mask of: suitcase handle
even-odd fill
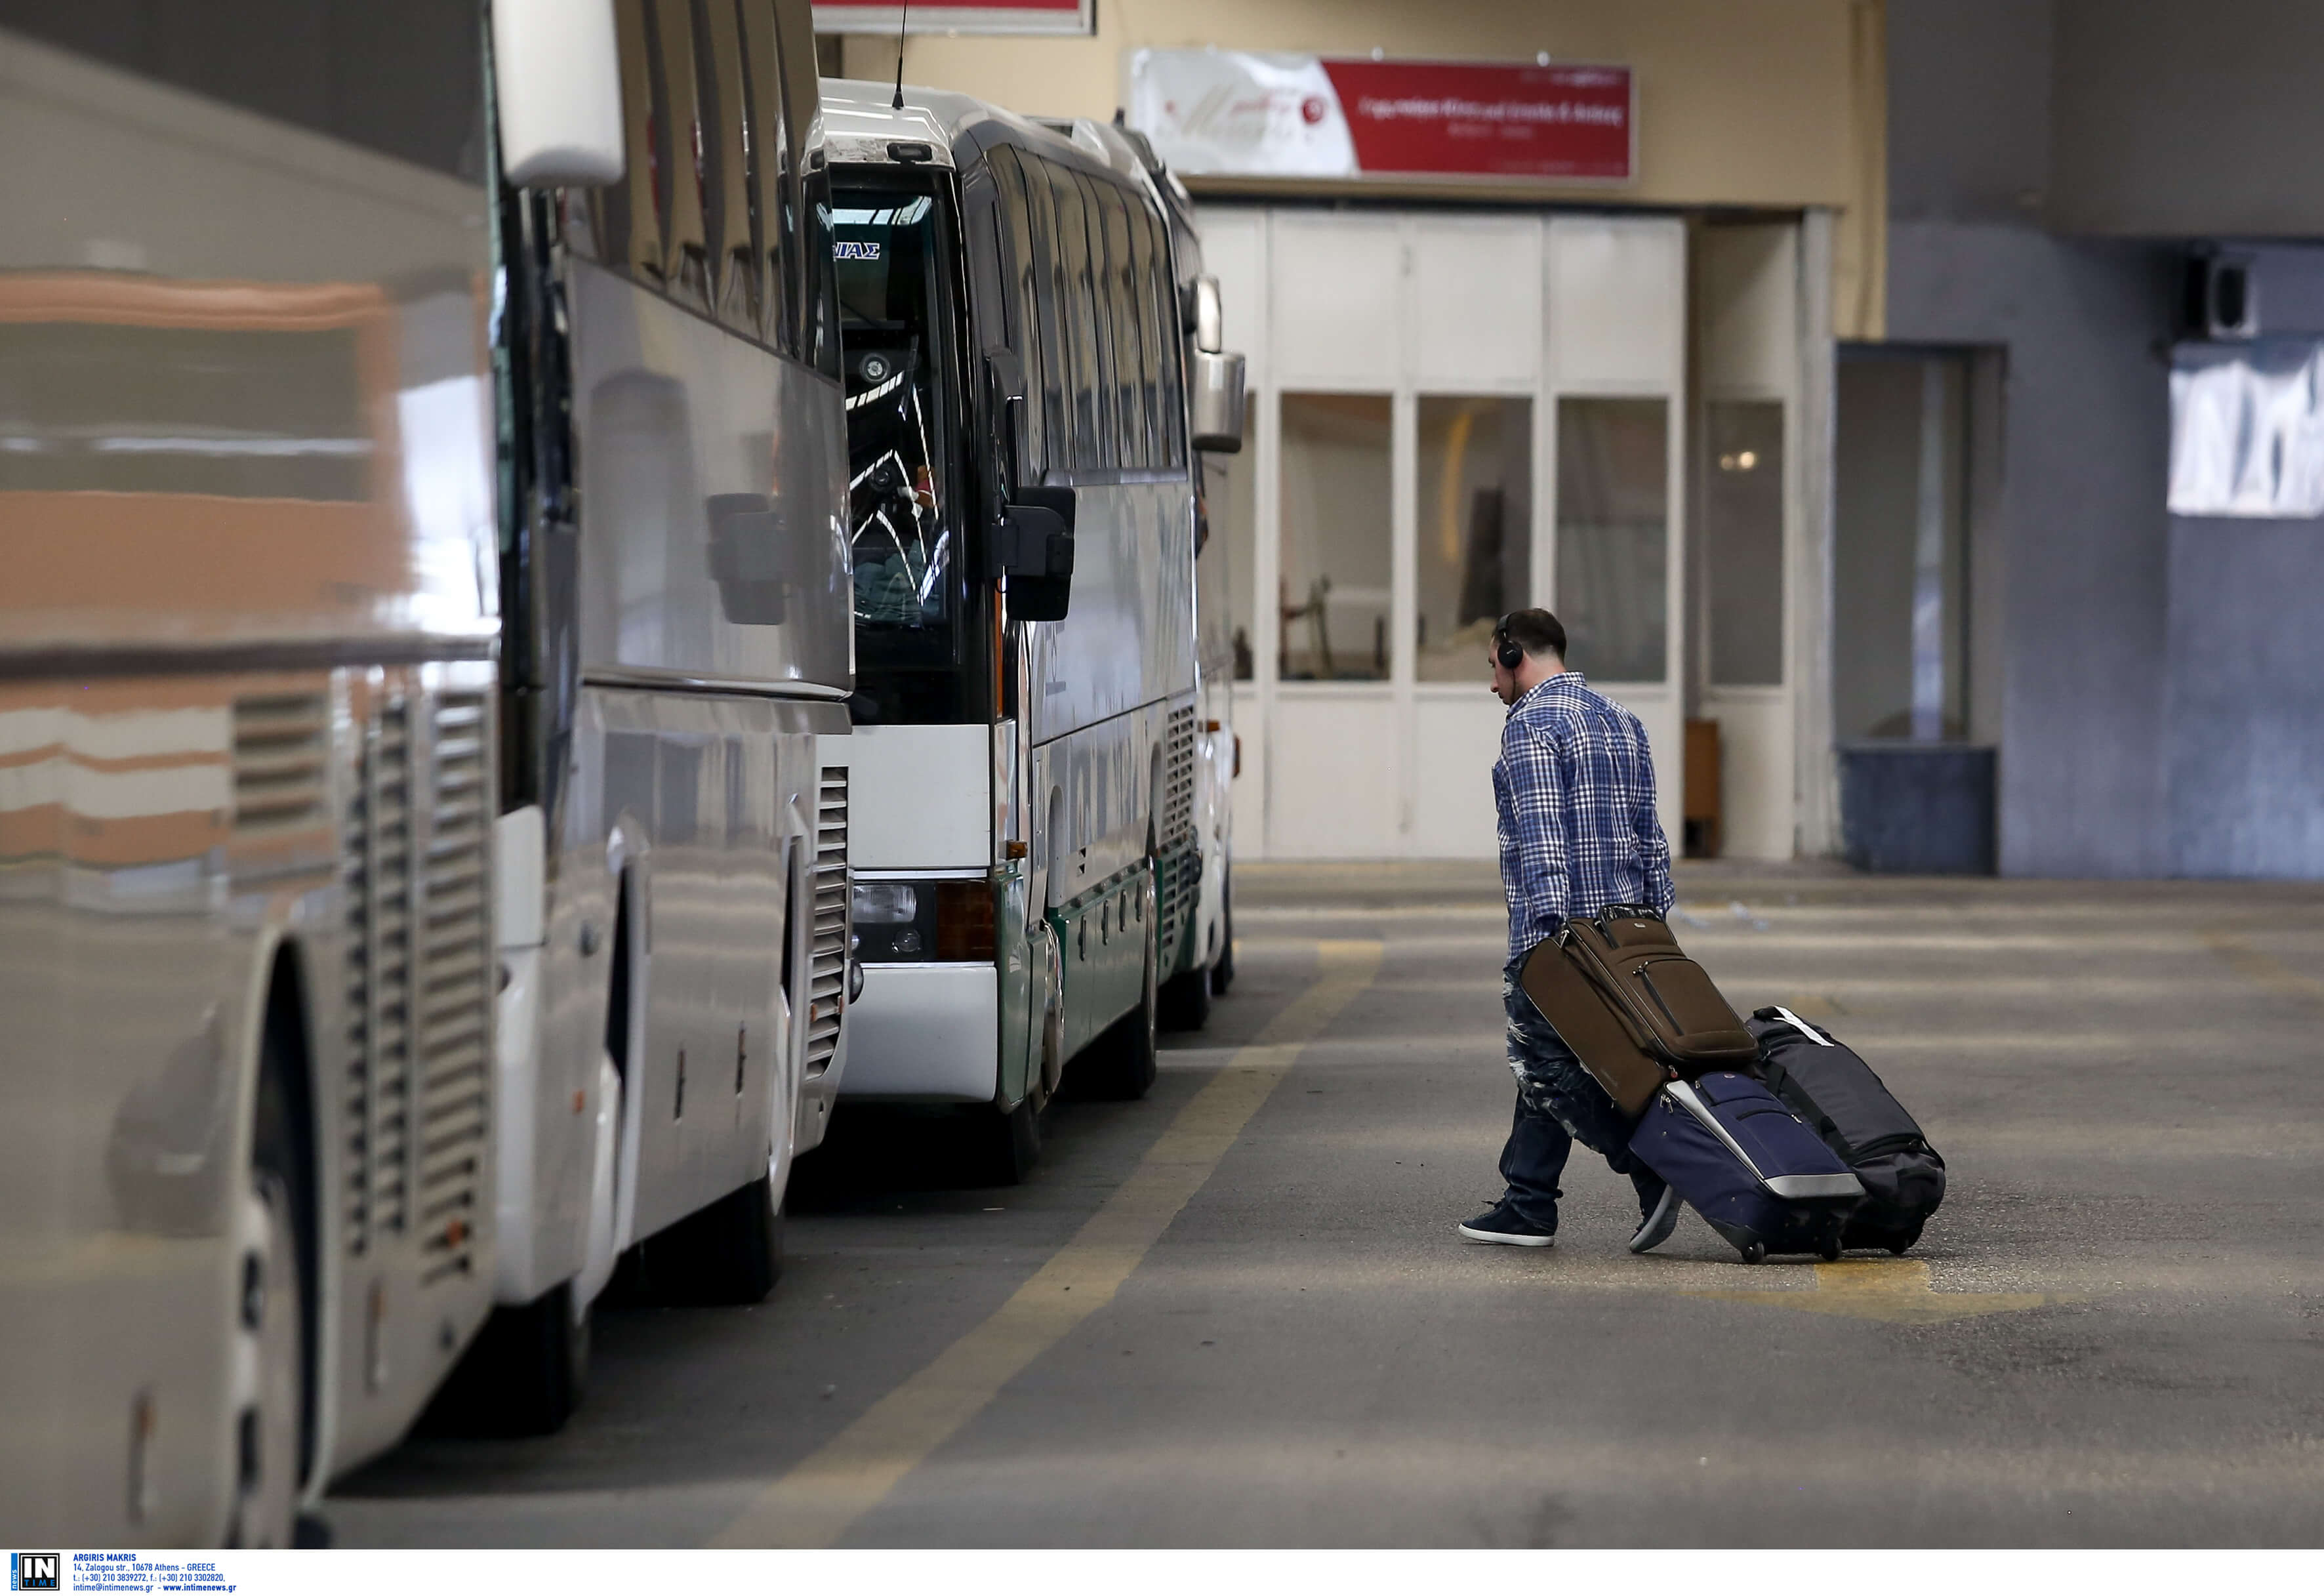
[[[1662,914],[1643,905],[1612,904],[1605,907],[1591,922],[1609,947],[1619,946],[1609,928],[1614,920],[1646,918],[1666,924]]]

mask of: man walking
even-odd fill
[[[1669,1238],[1678,1215],[1677,1194],[1627,1153],[1631,1124],[1523,993],[1518,979],[1526,958],[1571,916],[1593,916],[1611,904],[1639,904],[1666,914],[1674,900],[1669,848],[1656,814],[1654,773],[1645,731],[1637,717],[1590,689],[1583,676],[1564,667],[1565,632],[1554,614],[1538,608],[1509,613],[1495,628],[1489,657],[1494,691],[1508,708],[1494,776],[1500,870],[1509,914],[1509,957],[1503,978],[1508,1060],[1518,1086],[1513,1126],[1499,1166],[1508,1189],[1491,1209],[1459,1226],[1461,1236],[1477,1241],[1545,1248],[1554,1240],[1560,1178],[1575,1139],[1600,1154],[1635,1184],[1643,1218],[1628,1247],[1642,1253]]]

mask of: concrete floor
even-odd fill
[[[2324,1522],[2324,891],[2312,887],[1897,881],[1697,865],[1681,876],[1682,933],[1740,1009],[1782,1001],[1854,1042],[1919,1116],[1952,1169],[1949,1200],[1910,1259],[1745,1265],[1692,1214],[1657,1256],[1628,1256],[1628,1184],[1578,1151],[1554,1250],[1464,1246],[1452,1228],[1489,1199],[1513,1090],[1500,1056],[1501,911],[1489,866],[1243,867],[1239,870],[1240,981],[1202,1037],[1176,1039],[1147,1102],[1054,1107],[1042,1169],[1016,1190],[948,1188],[921,1144],[855,1150],[790,1224],[788,1273],[763,1307],[603,1313],[590,1400],[564,1435],[528,1443],[413,1442],[344,1485],[326,1510],[342,1545],[828,1544],[871,1545],[2317,1545]]]

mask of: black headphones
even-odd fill
[[[1496,624],[1494,635],[1496,642],[1496,659],[1501,667],[1513,671],[1520,668],[1526,657],[1526,650],[1510,636],[1508,628],[1513,612],[1503,616]]]

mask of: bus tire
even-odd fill
[[[996,1104],[974,1112],[977,1124],[973,1181],[980,1185],[1008,1186],[1019,1185],[1027,1178],[1039,1159],[1040,1132],[1038,1112],[1029,1094],[1010,1110]]]
[[[1210,1017],[1212,1000],[1212,971],[1200,967],[1171,978],[1160,990],[1159,1029],[1172,1032],[1196,1031],[1205,1029]]]
[[[577,1408],[586,1389],[592,1330],[591,1306],[576,1304],[575,1281],[567,1279],[529,1304],[496,1308],[424,1415],[420,1426],[426,1433],[448,1435],[509,1437],[547,1435],[560,1430]]]
[[[247,1194],[242,1211],[235,1268],[234,1356],[242,1366],[236,1383],[245,1398],[233,1416],[234,1506],[224,1540],[235,1547],[288,1548],[297,1534],[308,1378],[306,1328],[309,1315],[304,1268],[305,1165],[292,1099],[292,1056],[269,1022],[263,1036]]]
[[[1153,950],[1149,944],[1142,996],[1139,1006],[1095,1038],[1073,1066],[1080,1095],[1107,1101],[1134,1101],[1145,1097],[1157,1078],[1159,996],[1157,987]]]
[[[1231,986],[1235,974],[1231,881],[1231,866],[1222,873],[1223,897],[1220,948],[1209,972],[1211,990],[1214,995],[1225,995]]]
[[[784,1211],[769,1174],[733,1191],[639,1244],[625,1261],[627,1294],[643,1301],[669,1305],[751,1305],[765,1300],[780,1277],[783,1262]]]

